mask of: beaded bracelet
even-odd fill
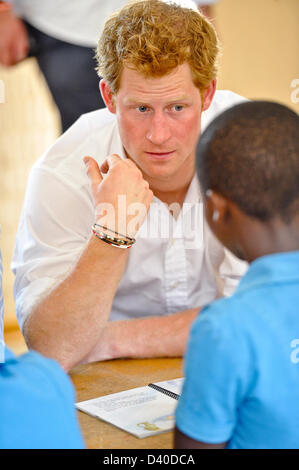
[[[126,249],[131,247],[136,241],[134,238],[127,237],[118,233],[119,232],[115,232],[108,228],[100,225],[99,224],[95,224],[92,226],[92,230],[95,236],[105,242],[109,244],[117,247]],[[113,237],[97,229],[96,227],[100,227],[117,235],[124,237],[126,239],[122,239],[115,237]]]
[[[103,226],[99,224],[95,223],[94,226],[94,227],[98,227],[103,228],[103,229],[120,236],[125,239],[126,239],[131,243],[135,243],[135,238],[132,238],[128,236],[120,234],[121,233],[112,230],[107,227]]]

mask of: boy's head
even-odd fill
[[[262,101],[253,101],[240,104],[224,112],[211,123],[202,135],[197,146],[197,169],[200,182],[205,198],[206,216],[212,230],[222,243],[238,256],[249,260],[267,253],[292,249],[299,249],[298,227],[294,231],[294,224],[298,226],[299,203],[299,117],[295,112],[278,103]],[[294,244],[290,243],[293,238]]]
[[[124,66],[131,68],[147,77],[154,78],[163,76],[171,72],[185,62],[189,64],[194,85],[203,93],[215,77],[217,70],[216,62],[218,51],[218,42],[214,28],[209,21],[196,10],[196,6],[190,1],[186,1],[180,5],[174,1],[158,0],[136,0],[127,3],[122,9],[111,16],[107,21],[97,47],[98,74],[106,80],[113,94],[119,91],[122,72]]]

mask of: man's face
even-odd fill
[[[189,65],[185,62],[169,74],[160,78],[146,78],[138,72],[125,67],[123,71],[119,90],[114,97],[112,110],[116,115],[121,139],[127,154],[139,167],[147,180],[154,182],[163,181],[175,178],[177,181],[186,179],[186,174],[193,174],[196,142],[200,134],[202,105],[200,93],[193,83]],[[212,99],[215,82],[210,93],[205,93],[203,109],[207,109]]]

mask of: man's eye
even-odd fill
[[[181,105],[175,105],[174,108],[175,111],[181,111],[183,108],[183,106]]]
[[[147,107],[142,105],[143,106],[139,106],[138,109],[141,113],[143,113],[147,111]]]

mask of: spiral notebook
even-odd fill
[[[139,438],[143,438],[170,431],[174,428],[174,415],[177,402],[182,389],[184,378],[178,378],[176,379],[148,384],[147,386],[135,388],[117,393],[108,395],[77,403],[76,404],[77,409],[111,424]]]
[[[166,389],[158,385],[159,384],[149,383],[148,386],[174,399],[178,400],[180,395],[172,391]]]

